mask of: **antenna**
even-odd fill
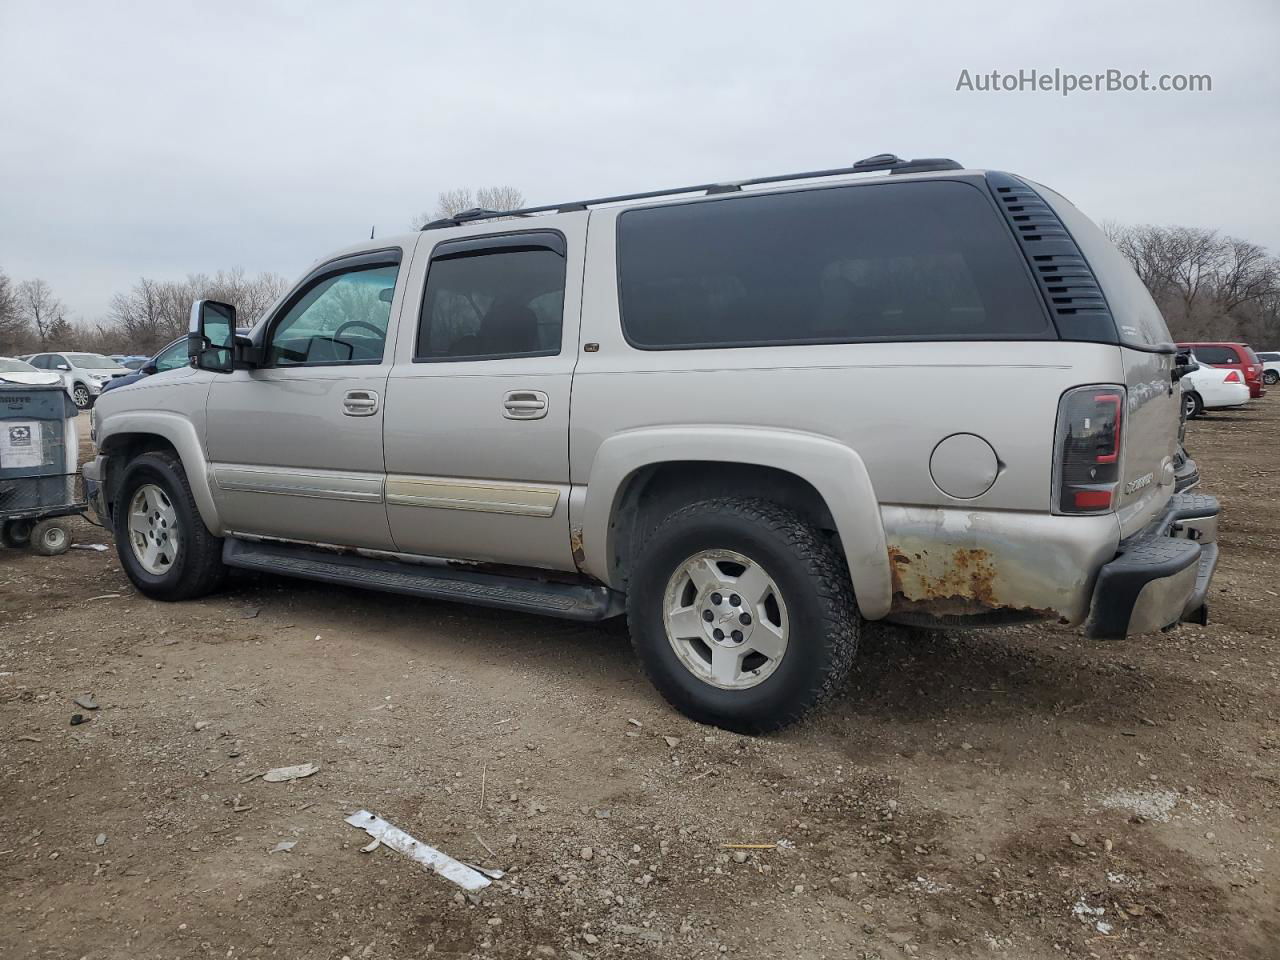
[[[370,240],[374,239],[376,225],[372,225],[371,227]]]

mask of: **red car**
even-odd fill
[[[1180,349],[1191,349],[1200,363],[1219,367],[1235,369],[1240,372],[1249,388],[1250,398],[1257,399],[1263,396],[1266,392],[1263,386],[1263,366],[1256,353],[1247,344],[1228,342],[1191,342],[1177,344]]]

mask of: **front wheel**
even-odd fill
[[[1263,375],[1263,382],[1268,385],[1273,385],[1280,381],[1280,372],[1273,370],[1266,370]]]
[[[92,402],[92,397],[87,387],[83,384],[77,383],[74,387],[72,393],[72,398],[75,405],[78,409],[83,410],[89,408]]]
[[[793,512],[770,501],[726,498],[695,502],[675,511],[657,526],[641,546],[628,591],[628,618],[634,647],[646,673],[665,699],[691,719],[744,733],[762,733],[788,726],[835,693],[847,676],[856,648],[860,624],[844,557],[827,536]]]
[[[127,465],[113,508],[113,523],[118,555],[129,578],[142,593],[159,600],[174,601],[200,597],[219,587],[226,573],[221,558],[222,539],[213,536],[200,517],[184,469],[176,456],[166,452],[149,452],[138,457]]]
[[[1198,393],[1191,391],[1183,395],[1184,414],[1186,419],[1192,419],[1198,417],[1202,414],[1204,409],[1202,400]]]

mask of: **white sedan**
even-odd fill
[[[1280,352],[1259,352],[1258,356],[1263,366],[1263,382],[1268,385],[1273,385],[1280,381]]]
[[[1202,365],[1198,369],[1184,375],[1181,380],[1183,401],[1187,419],[1197,417],[1205,410],[1241,407],[1251,399],[1249,389],[1239,370]]]
[[[50,385],[64,382],[61,374],[45,370],[40,370],[25,361],[14,358],[0,357],[0,383],[31,385]]]

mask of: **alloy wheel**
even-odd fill
[[[721,689],[744,690],[756,686],[773,674],[786,654],[789,638],[789,624],[786,603],[778,586],[761,565],[745,555],[730,550],[703,550],[685,560],[670,577],[664,595],[663,621],[669,643],[684,667],[705,683]]]
[[[133,493],[128,512],[128,527],[130,546],[135,558],[147,573],[159,576],[171,570],[181,544],[181,535],[176,511],[164,489],[154,484],[143,484]]]

